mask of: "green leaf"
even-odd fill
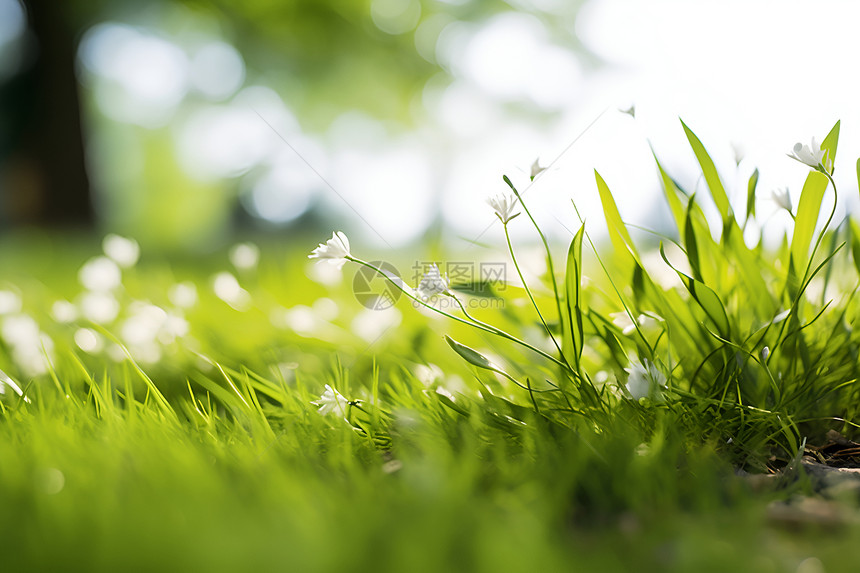
[[[496,372],[513,381],[515,379],[486,357],[477,351],[452,339],[445,334],[446,341],[453,350],[465,360],[476,367]]]
[[[682,193],[676,184],[663,168],[652,148],[652,154],[657,165],[665,197],[673,216],[680,235],[683,228],[685,215],[683,205],[678,195]]]
[[[663,259],[679,276],[692,296],[716,326],[719,334],[724,338],[729,338],[730,334],[730,327],[727,314],[724,306],[718,296],[710,287],[678,270],[670,263],[666,255],[662,242],[660,243],[660,253]]]
[[[694,276],[697,280],[702,281],[702,276],[700,268],[698,248],[692,218],[692,211],[695,205],[694,201],[695,193],[689,199],[686,212],[684,232],[684,239],[688,261]]]
[[[704,177],[713,199],[721,215],[724,222],[729,221],[733,216],[729,200],[713,161],[697,136],[690,130],[686,124],[681,120],[682,125],[691,146],[702,170]]]
[[[578,372],[583,348],[584,335],[582,303],[581,297],[582,259],[582,247],[585,225],[583,224],[572,240],[568,250],[565,279],[565,294],[566,314],[563,318],[564,330],[564,337],[563,344],[565,353],[572,355],[574,366]]]
[[[860,276],[860,228],[854,220],[850,220],[851,238],[851,247],[853,260],[855,268]]]
[[[755,193],[759,177],[759,172],[756,167],[748,182],[746,210],[746,215],[747,219],[755,216]]]
[[[795,266],[798,276],[802,276],[807,265],[810,246],[819,217],[822,199],[829,182],[828,178],[823,174],[817,171],[811,170],[804,184],[798,205],[793,236],[791,241],[790,260]],[[838,120],[825,139],[821,149],[827,149],[827,157],[835,163],[836,152],[840,128],[840,123]]]
[[[595,169],[595,177],[599,194],[607,224],[611,241],[616,252],[628,252],[638,265],[640,259],[639,255],[627,229],[622,220],[615,201],[606,183]]]

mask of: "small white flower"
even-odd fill
[[[320,243],[307,258],[316,258],[322,260],[327,260],[341,269],[346,260],[346,256],[351,256],[349,241],[345,234],[341,230],[333,233],[332,238],[325,243]]]
[[[319,406],[318,413],[324,416],[334,412],[340,414],[345,417],[347,407],[349,402],[344,396],[327,384],[325,384],[325,391],[322,395],[319,400],[312,402],[312,405]]]
[[[638,400],[646,397],[659,398],[659,389],[666,386],[666,376],[656,368],[654,364],[645,359],[640,362],[635,360],[630,362],[630,367],[624,370],[629,373],[629,375],[625,386],[633,399]]]
[[[783,189],[777,189],[771,192],[773,201],[781,208],[791,213],[793,207],[791,198],[789,192],[788,187]]]
[[[441,368],[435,364],[430,363],[428,364],[419,364],[415,366],[414,373],[415,377],[425,386],[429,387],[435,384],[436,382],[444,380],[445,375]]]
[[[140,251],[139,245],[136,240],[124,237],[114,234],[108,234],[103,241],[102,247],[106,255],[120,266],[124,268],[128,268],[134,266],[139,259]]]
[[[97,292],[106,292],[114,289],[120,286],[122,282],[121,272],[120,269],[112,259],[102,256],[89,259],[80,269],[78,275],[79,280],[86,289]]]
[[[112,294],[100,292],[88,292],[81,297],[79,301],[80,315],[86,319],[99,324],[106,324],[114,321],[118,315],[120,310],[120,304]]]
[[[185,281],[171,286],[168,292],[168,297],[171,303],[177,307],[182,308],[191,308],[197,303],[198,299],[197,289],[194,283],[189,281]]]
[[[626,311],[611,313],[610,314],[613,324],[622,330],[622,334],[626,336],[631,334],[636,331],[636,323],[641,327],[652,326],[657,323],[658,320],[663,320],[658,317],[656,318],[643,314],[639,314],[635,324]]]
[[[762,361],[767,361],[768,358],[770,354],[770,350],[768,346],[764,346],[762,349],[761,354]]]
[[[225,270],[212,277],[212,287],[216,296],[238,311],[245,311],[251,305],[251,296],[239,283],[235,276]]]
[[[21,298],[17,293],[7,290],[0,290],[0,315],[13,314],[19,312],[22,308],[22,302]]]
[[[97,354],[104,348],[103,340],[100,334],[93,330],[88,328],[79,328],[74,334],[74,338],[75,344],[82,350],[90,354]]]
[[[415,294],[420,298],[426,300],[436,295],[450,293],[447,276],[443,277],[440,272],[437,265],[434,262],[423,276],[418,286],[415,290]]]
[[[798,142],[794,145],[792,153],[788,156],[814,169],[823,168],[822,164],[826,151],[819,146],[814,138],[811,139],[811,147]]]
[[[513,213],[518,199],[509,193],[499,193],[490,197],[486,201],[494,210],[497,217],[501,220],[503,224],[507,224],[511,220],[521,213]]]
[[[743,145],[737,142],[732,142],[731,145],[733,152],[736,165],[739,165],[743,160],[745,156],[746,151]]]
[[[621,311],[623,312],[610,313],[610,316],[614,325],[621,329],[623,335],[629,335],[636,331],[636,326],[627,311]],[[640,319],[644,317],[641,314]]]
[[[539,164],[539,158],[536,158],[530,169],[530,179],[533,180],[541,173],[546,170],[546,167],[541,167]]]
[[[59,323],[69,323],[75,321],[78,317],[78,311],[74,304],[65,300],[56,300],[52,306],[51,313],[52,317]]]
[[[250,270],[254,268],[258,265],[260,254],[259,247],[253,243],[247,242],[237,244],[232,247],[229,253],[230,262],[239,270]]]

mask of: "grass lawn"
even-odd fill
[[[860,341],[855,333],[859,243],[852,221],[827,221],[832,164],[839,128],[836,124],[804,186],[792,233],[776,251],[742,239],[755,197],[754,180],[744,214],[734,212],[702,144],[687,132],[720,219],[710,223],[696,199],[660,170],[678,233],[650,247],[635,244],[621,220],[607,183],[595,176],[610,231],[606,244],[593,245],[586,226],[561,250],[538,251],[548,270],[533,276],[517,245],[486,256],[510,263],[509,285],[450,282],[432,269],[389,310],[370,310],[355,299],[353,273],[369,267],[359,245],[322,244],[318,256],[347,262],[342,275],[326,262],[306,259],[319,236],[292,238],[289,245],[264,240],[190,260],[136,253],[136,244],[114,236],[104,241],[31,232],[5,236],[0,248],[0,571],[322,571],[855,571],[860,560],[858,490],[850,480],[823,489],[801,468],[804,446],[825,444],[829,430],[856,437]],[[533,224],[514,194],[494,204],[502,227]],[[440,255],[388,253],[399,269]]]

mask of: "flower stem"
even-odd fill
[[[560,355],[562,360],[567,364],[567,361],[561,348],[552,333],[537,304],[528,285],[525,280],[517,261],[513,248],[509,233],[507,224],[504,224],[503,226],[508,247],[515,268],[526,293],[546,331]],[[554,278],[552,282],[554,283]]]
[[[559,320],[561,323],[562,317],[562,313],[561,300],[559,295],[551,252],[546,238],[528,209],[518,191],[507,176],[503,176],[505,183],[510,187],[520,203],[522,207],[534,226],[541,240],[547,255],[547,263],[549,276],[555,299]],[[506,235],[508,229],[505,227]]]
[[[455,300],[468,320],[455,316],[428,304],[420,298],[415,296],[411,289],[406,288],[399,282],[375,266],[358,258],[348,255],[345,259],[376,271],[413,301],[428,309],[461,323],[495,335],[513,342],[525,347],[570,371],[570,366],[536,347],[498,328],[472,318],[465,310],[461,302],[456,296],[448,295]]]

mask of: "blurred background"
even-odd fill
[[[843,120],[836,176],[848,209],[857,201],[854,161],[860,153],[860,119],[856,57],[860,52],[860,8],[854,2],[606,0],[248,0],[244,2],[180,0],[0,0],[0,222],[3,230],[40,226],[113,232],[135,237],[146,249],[204,251],[255,233],[285,240],[300,236],[307,251],[336,228],[371,246],[396,248],[432,235],[461,250],[501,234],[484,198],[505,189],[503,173],[525,190],[534,161],[547,168],[525,195],[548,235],[560,241],[578,224],[571,198],[597,234],[602,223],[592,170],[598,169],[617,196],[625,221],[663,231],[670,221],[662,200],[650,145],[674,177],[690,192],[703,184],[677,117],[681,116],[713,154],[738,211],[743,213],[747,178],[760,168],[758,223],[769,221],[773,241],[792,220],[770,200],[770,190],[787,186],[796,204],[807,168],[785,157],[796,141],[821,140],[837,119]],[[530,238],[528,225],[514,225],[514,232]]]

